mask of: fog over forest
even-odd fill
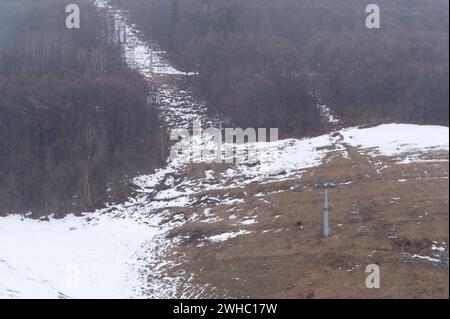
[[[131,18],[148,38],[160,45],[179,69],[199,74],[186,81],[186,85],[206,101],[210,113],[230,117],[238,127],[277,127],[282,137],[316,136],[329,130],[316,105],[327,104],[347,126],[387,122],[448,125],[449,83],[448,0],[381,0],[377,2],[381,9],[381,29],[366,29],[365,0],[113,0],[115,4],[129,10]],[[65,7],[71,1],[49,0],[0,0],[0,195],[0,209],[15,211],[91,210],[105,200],[107,187],[114,186],[108,196],[119,198],[125,195],[121,179],[150,171],[165,161],[163,149],[167,137],[159,122],[157,107],[147,100],[149,86],[140,76],[125,66],[122,52],[123,40],[110,19],[98,13],[90,1],[80,0],[83,27],[75,32],[64,27]]]

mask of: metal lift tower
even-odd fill
[[[314,189],[324,193],[323,216],[323,234],[324,238],[328,238],[330,234],[329,219],[329,214],[330,210],[328,200],[329,200],[328,191],[331,189],[339,189],[337,184],[336,181],[330,180],[325,180],[321,177],[319,177],[316,181],[314,185]]]
[[[323,232],[324,238],[328,238],[329,236],[330,231],[329,226],[329,213],[328,194],[328,189],[325,189],[324,194],[324,198],[323,217]]]

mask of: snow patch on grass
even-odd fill
[[[344,142],[354,147],[367,151],[370,156],[375,157],[381,156],[396,157],[400,157],[401,163],[413,163],[434,161],[424,157],[424,155],[429,156],[431,152],[442,151],[448,151],[449,147],[449,128],[442,126],[433,126],[406,124],[384,124],[379,126],[370,128],[351,128],[342,130],[341,133],[344,137]],[[444,161],[448,161],[448,157]]]
[[[214,243],[217,243],[225,241],[250,233],[250,231],[244,230],[239,230],[241,231],[234,232],[230,232],[219,234],[220,235],[211,236],[206,240],[208,240]]]

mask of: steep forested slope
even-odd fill
[[[156,111],[147,101],[148,87],[140,75],[126,68],[121,47],[123,41],[113,20],[100,13],[87,1],[81,1],[82,27],[76,30],[70,30],[65,27],[65,7],[69,2],[56,0],[22,1],[1,0],[0,19],[0,213],[24,211],[41,212],[59,212],[91,209],[106,200],[108,195],[116,197],[123,193],[120,180],[129,175],[148,172],[161,162],[160,149],[160,127]]]
[[[170,51],[174,60],[183,68],[200,71],[200,76],[195,85],[207,98],[210,106],[233,117],[240,126],[276,126],[285,135],[305,134],[323,129],[314,106],[318,103],[325,103],[333,107],[348,124],[398,120],[419,123],[448,125],[448,0],[377,1],[381,9],[381,30],[370,30],[365,27],[367,2],[359,0],[225,0],[116,0],[121,6],[131,9],[136,21],[147,31],[147,35],[155,38]]]

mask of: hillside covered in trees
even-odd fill
[[[234,124],[241,127],[277,127],[282,137],[300,137],[327,132],[328,125],[321,115],[317,104],[327,104],[347,126],[391,121],[448,125],[449,85],[448,0],[380,0],[381,30],[365,28],[365,1],[356,0],[110,0],[130,12],[130,16],[147,37],[161,45],[178,68],[187,71],[197,71],[198,75],[188,79],[193,90],[206,100],[210,113],[231,117]],[[70,1],[48,0],[0,0],[0,211],[78,211],[92,209],[110,197],[115,198],[123,193],[120,181],[125,177],[147,172],[161,163],[161,133],[156,106],[148,102],[148,85],[137,73],[126,68],[122,50],[124,44],[117,26],[87,0],[78,1],[82,12],[82,28],[76,31],[65,28],[65,7]]]
[[[347,125],[392,121],[448,125],[448,72],[448,31],[448,0],[381,0],[377,2],[381,9],[381,29],[367,29],[365,25],[367,2],[357,0],[113,0],[120,5],[131,10],[132,15],[141,27],[169,51],[173,60],[182,68],[199,71],[200,76],[194,85],[206,98],[211,108],[228,115],[240,126],[267,127],[278,127],[283,135],[302,135],[315,133],[324,129],[315,105],[323,102],[334,109]]]
[[[162,161],[159,150],[160,146],[160,126],[156,110],[147,101],[148,88],[146,83],[138,74],[127,69],[123,60],[120,37],[113,22],[95,9],[89,1],[78,1],[82,14],[82,28],[75,30],[65,28],[65,8],[69,1],[51,0],[0,0],[0,212],[69,212],[90,210],[109,199],[124,195],[121,180],[128,176],[148,172]]]

